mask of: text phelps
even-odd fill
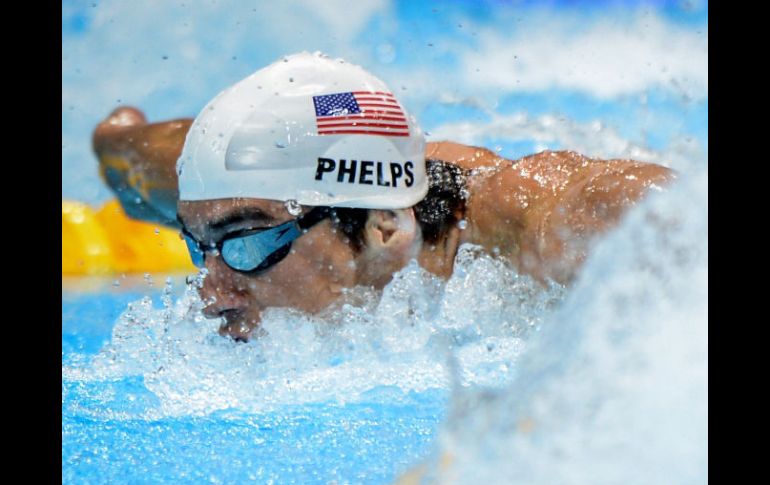
[[[319,158],[315,176],[315,180],[324,180],[324,176],[334,177],[333,173],[336,172],[336,181],[340,183],[353,183],[391,187],[398,187],[399,180],[403,177],[403,184],[407,187],[411,187],[415,179],[412,171],[414,164],[410,160],[403,163],[360,160],[362,161],[341,159],[337,161],[329,158]]]

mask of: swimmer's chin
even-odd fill
[[[255,338],[260,334],[259,330],[259,322],[256,322],[251,326],[242,319],[239,319],[235,321],[227,321],[220,326],[218,330],[219,335],[231,338],[237,342],[248,342],[250,339]]]

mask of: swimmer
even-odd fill
[[[623,159],[597,160],[569,151],[546,151],[511,161],[489,150],[448,141],[425,143],[423,132],[383,82],[357,66],[317,54],[300,53],[267,66],[217,95],[196,118],[149,123],[141,111],[130,107],[115,109],[94,131],[93,144],[102,177],[116,193],[129,216],[179,229],[184,235],[194,263],[209,270],[199,293],[210,302],[203,311],[208,318],[223,317],[220,334],[247,341],[267,307],[293,307],[315,314],[339,298],[344,290],[362,284],[380,289],[412,259],[432,274],[448,279],[459,246],[465,243],[478,245],[540,281],[571,282],[586,257],[592,241],[617,223],[625,212],[654,188],[658,190],[674,179],[674,172],[662,166]]]

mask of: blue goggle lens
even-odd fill
[[[289,254],[292,242],[303,234],[303,232],[330,215],[329,209],[324,207],[316,207],[305,216],[267,229],[249,229],[235,232],[227,235],[210,250],[217,250],[226,264],[232,269],[243,272],[261,272],[271,267],[279,262]],[[189,251],[193,264],[200,268],[204,267],[205,261],[205,252],[201,246],[187,231],[183,229],[183,235]]]
[[[292,241],[301,235],[301,231],[295,225],[294,220],[270,229],[227,237],[221,243],[221,255],[226,264],[236,270],[246,272],[259,271],[269,268],[284,258],[289,253]]]
[[[297,227],[294,221],[291,221],[269,229],[262,229],[242,231],[226,236],[214,249],[218,250],[224,262],[232,269],[243,272],[263,271],[276,264],[286,257],[290,251],[292,241],[303,234]],[[205,264],[205,253],[198,242],[184,231],[183,235],[193,263],[197,267],[202,268]]]

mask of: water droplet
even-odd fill
[[[163,60],[167,60],[168,59],[168,55],[163,55],[162,58]]]
[[[286,144],[280,141],[277,141],[277,139],[274,143],[275,147],[281,149],[286,148]]]
[[[460,230],[465,230],[467,227],[467,220],[463,219],[459,220],[461,221],[458,221],[457,225]]]
[[[118,287],[120,286],[120,281],[116,279],[113,283],[113,286]]]
[[[300,204],[295,200],[291,199],[286,201],[284,205],[288,212],[293,216],[299,216],[302,212],[302,208]]]
[[[294,82],[294,81],[293,77],[290,77],[289,80],[289,82]]]
[[[156,228],[155,227],[154,232],[156,235],[160,234],[160,232],[159,228]]]

